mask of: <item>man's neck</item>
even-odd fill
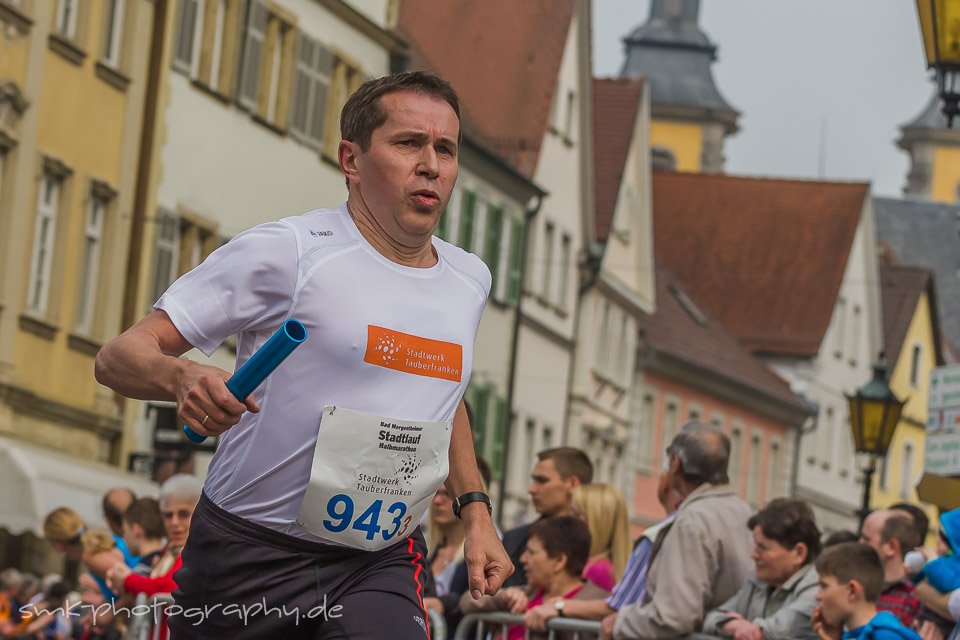
[[[347,201],[348,211],[358,230],[364,238],[375,250],[386,258],[401,265],[418,268],[428,268],[436,265],[438,260],[434,252],[430,235],[416,246],[407,246],[390,237],[373,215],[361,197],[352,189]]]
[[[145,540],[141,542],[138,556],[143,556],[160,551],[164,548],[163,540],[159,539],[155,541]]]
[[[894,558],[885,563],[884,568],[884,580],[888,583],[899,581],[906,575],[902,559]]]
[[[869,623],[877,612],[876,606],[872,603],[864,602],[857,606],[844,625],[851,630],[856,629]]]

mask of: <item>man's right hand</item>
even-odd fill
[[[245,411],[260,412],[252,394],[241,404],[226,387],[226,381],[230,378],[231,374],[219,368],[182,359],[175,391],[176,392],[178,412],[183,423],[201,436],[218,436],[238,423]]]

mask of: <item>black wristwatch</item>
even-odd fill
[[[492,506],[490,498],[486,493],[476,491],[466,493],[454,499],[452,503],[453,512],[458,519],[462,519],[461,512],[463,507],[474,502],[482,502],[486,504],[488,510],[492,515]]]

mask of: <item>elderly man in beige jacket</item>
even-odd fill
[[[672,525],[660,533],[655,544],[648,575],[646,599],[643,603],[625,607],[603,621],[602,638],[618,640],[653,640],[674,638],[699,630],[706,612],[724,603],[740,589],[751,573],[751,540],[746,524],[753,512],[729,484],[727,470],[730,452],[730,441],[719,428],[694,421],[686,424],[667,449],[671,486],[684,497]]]

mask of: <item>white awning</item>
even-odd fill
[[[139,497],[157,497],[158,485],[144,478],[105,464],[79,459],[64,453],[0,436],[0,527],[17,534],[29,531],[43,538],[43,522],[49,512],[64,505],[75,510],[89,527],[106,527],[101,508],[102,498],[107,490],[116,487],[128,487]]]

